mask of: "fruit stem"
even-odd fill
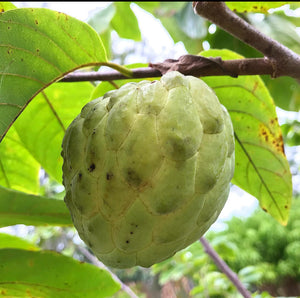
[[[102,65],[107,66],[111,68],[116,70],[122,74],[128,77],[133,77],[133,71],[121,65],[111,62],[105,62],[101,63]]]

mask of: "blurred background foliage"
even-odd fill
[[[141,11],[159,20],[163,29],[170,35],[176,45],[180,44],[183,49],[182,53],[196,54],[209,48],[220,49],[227,48],[247,57],[263,57],[260,53],[230,35],[204,19],[194,14],[191,2],[109,2],[106,7],[95,8],[87,21],[99,34],[106,48],[108,59],[119,64],[130,64],[135,56],[135,62],[147,63],[175,57],[177,52],[172,49],[156,53],[140,26],[136,13]],[[247,218],[233,218],[227,222],[224,230],[208,232],[206,236],[214,248],[236,273],[249,290],[254,293],[253,297],[270,297],[274,296],[289,297],[300,296],[300,199],[296,198],[293,202],[290,220],[286,227],[281,226],[259,209]],[[218,270],[208,255],[204,253],[201,243],[197,242],[178,253],[172,258],[154,266],[150,269],[136,268],[121,270],[110,269],[115,273],[141,297],[209,297],[213,298],[230,297],[242,297],[226,276]],[[254,2],[252,7],[243,8],[243,2],[239,5],[229,2],[230,8],[234,10],[244,19],[266,34],[300,54],[300,2],[278,2],[278,5],[265,2]],[[52,227],[25,227],[19,226],[17,234],[21,235],[31,243],[43,249],[51,249],[80,260],[89,262],[76,247],[83,245],[74,228]],[[268,76],[262,76],[273,97],[276,104],[279,108],[293,115],[300,110],[300,85],[295,79],[284,77],[273,79]],[[299,162],[295,160],[299,153],[300,137],[300,123],[299,112],[295,119],[286,121],[282,126],[285,145],[295,148],[289,156],[294,176],[299,182]],[[41,171],[40,183],[43,195],[62,199],[64,194],[60,185],[53,181],[45,172]],[[120,292],[113,297],[128,297],[126,293]],[[294,188],[295,197],[300,194],[299,186]],[[17,7],[26,6],[26,2],[15,3]],[[269,10],[274,5],[279,8]]]

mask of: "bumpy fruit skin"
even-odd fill
[[[213,91],[201,80],[192,76],[184,76],[176,71],[165,74],[160,81],[144,81],[137,83],[129,83],[116,90],[108,92],[102,97],[88,103],[70,125],[64,137],[62,155],[64,159],[63,170],[63,181],[66,191],[65,201],[70,211],[75,226],[81,238],[104,264],[118,268],[127,268],[137,265],[148,267],[169,257],[200,238],[216,220],[228,197],[230,181],[234,171],[234,140],[231,119],[225,108],[221,105]]]

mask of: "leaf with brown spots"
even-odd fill
[[[261,13],[267,13],[269,9],[273,8],[277,8],[283,6],[283,5],[293,3],[291,2],[251,2],[243,1],[241,2],[225,2],[228,7],[232,10],[239,13],[246,13],[250,12]]]
[[[16,6],[10,2],[0,2],[0,13],[2,13],[9,10],[16,9]]]
[[[292,183],[289,165],[285,155],[282,134],[278,121],[274,103],[267,89],[259,76],[244,76],[239,78],[223,77],[210,77],[202,78],[209,86],[213,88],[222,104],[226,107],[231,117],[235,131],[236,147],[236,163],[235,174],[232,182],[254,196],[259,200],[261,208],[283,224],[287,224],[292,195]],[[241,59],[243,57],[228,50],[210,50],[200,54],[206,57],[215,57],[219,56],[223,59]]]

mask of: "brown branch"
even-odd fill
[[[228,75],[233,77],[237,77],[241,75],[259,75],[266,74],[274,76],[274,70],[273,65],[269,59],[261,58],[244,59],[230,60],[223,60],[219,57],[215,58],[208,58],[200,56],[190,55],[183,55],[178,60],[172,59],[168,59],[161,63],[151,63],[150,66],[159,70],[163,74],[169,71],[178,71],[186,75],[191,75],[199,77],[202,76],[221,76]]]
[[[71,73],[67,75],[62,79],[58,82],[69,82],[90,81],[108,81],[124,79],[130,79],[126,76],[117,71],[113,70],[112,71],[106,72],[79,72]],[[162,75],[159,70],[157,70],[153,68],[147,67],[149,68],[141,68],[133,69],[133,75],[131,78],[142,78],[159,77]]]
[[[206,253],[211,257],[217,266],[232,282],[244,298],[252,298],[251,294],[244,286],[237,276],[217,253],[210,245],[207,240],[203,237],[201,237],[200,240],[204,248]]]
[[[198,1],[193,3],[194,11],[201,16],[207,19],[229,33],[262,53],[266,57],[271,60],[276,71],[274,75],[275,77],[280,76],[289,76],[300,80],[300,56],[288,48],[264,34],[238,16],[226,6],[225,2],[213,2],[215,1],[207,2]]]
[[[191,75],[199,77],[204,76],[221,76],[228,75],[234,77],[242,75],[271,75],[272,77],[287,76],[300,80],[300,56],[278,42],[263,34],[238,16],[227,7],[224,2],[215,2],[192,2],[195,12],[241,40],[264,54],[265,58],[241,59],[224,61],[220,58],[207,58],[199,56],[187,55],[182,56],[178,59],[168,59],[160,63],[150,63],[148,68],[143,68],[133,69],[133,74],[132,78],[150,78],[159,77],[163,74],[172,70],[176,70],[186,75]],[[116,71],[111,71],[105,73],[97,72],[71,73],[64,77],[60,82],[97,81],[109,81],[129,78]]]
[[[150,63],[148,68],[142,68],[132,69],[134,75],[130,78],[150,78],[159,77],[168,71],[176,70],[186,75],[191,75],[199,77],[204,76],[221,76],[228,75],[235,77],[242,75],[270,75],[274,78],[274,70],[272,62],[268,59],[264,58],[242,59],[232,60],[223,60],[220,58],[206,58],[201,56],[185,55],[176,60],[174,59],[168,59],[161,63]],[[66,75],[60,82],[98,81],[108,81],[124,79],[128,79],[129,78],[116,71],[113,70],[108,72],[77,72]],[[281,75],[277,71],[277,76]]]

